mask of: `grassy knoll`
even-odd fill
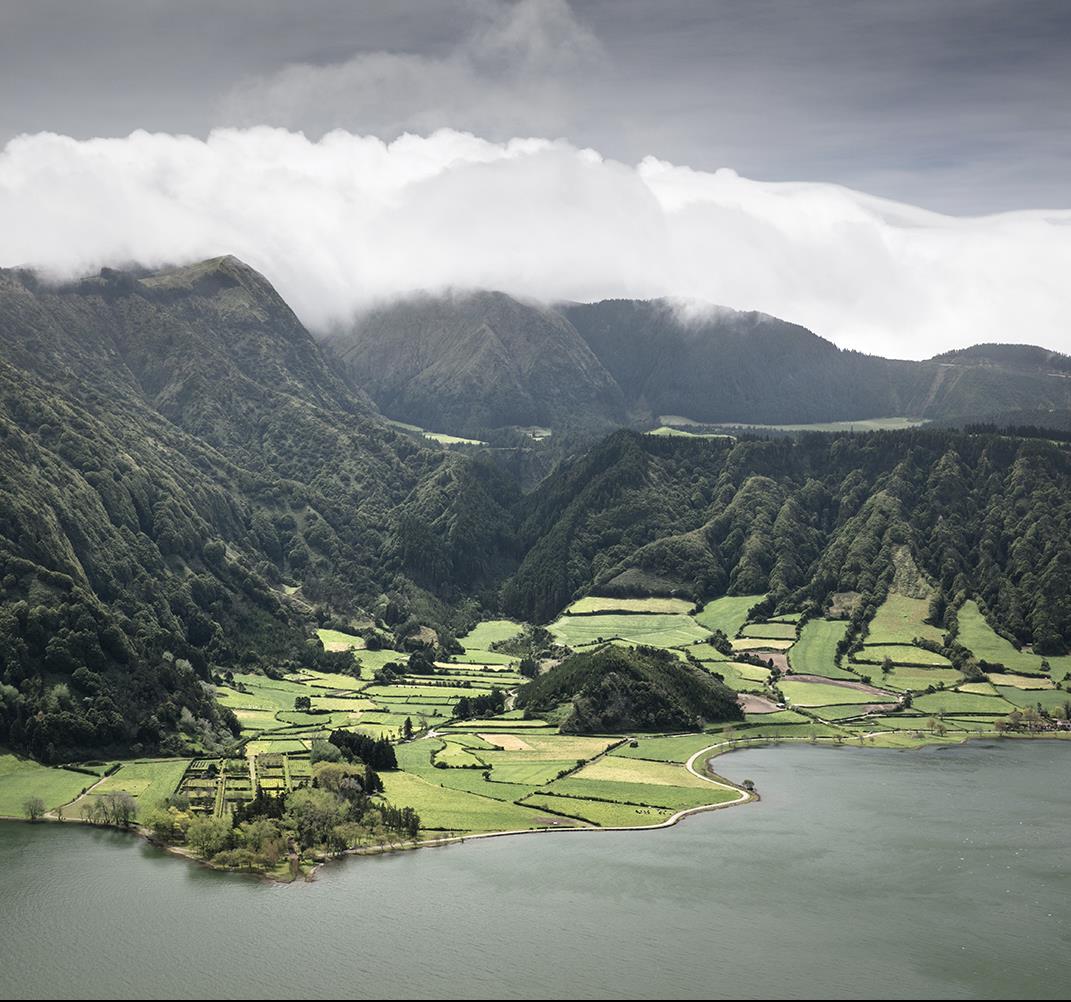
[[[724,596],[706,603],[704,609],[693,617],[699,624],[712,632],[720,630],[730,638],[736,636],[747,620],[747,612],[765,597],[760,595]]]
[[[805,624],[800,632],[799,639],[789,653],[789,662],[796,673],[819,675],[832,678],[853,678],[852,674],[836,665],[834,660],[837,645],[845,636],[848,625],[846,621],[812,619]]]
[[[95,777],[60,768],[46,766],[28,759],[5,753],[0,753],[0,815],[18,817],[24,815],[23,805],[28,798],[37,797],[43,801],[47,810],[52,810],[78,797],[82,790],[96,782]]]
[[[680,646],[705,639],[708,633],[694,618],[679,614],[623,614],[608,613],[589,616],[562,616],[548,627],[555,640],[573,647],[603,639],[619,638],[631,642],[665,647]]]
[[[799,706],[818,706],[857,703],[861,704],[866,703],[894,702],[896,698],[888,694],[867,692],[847,686],[795,680],[788,678],[781,681],[780,688],[789,702]]]
[[[1000,664],[1017,673],[1040,674],[1042,658],[1029,652],[1018,650],[1010,641],[996,633],[986,620],[976,602],[969,599],[959,610],[957,616],[959,627],[957,640],[971,651],[977,659]]]
[[[117,771],[106,777],[88,794],[73,805],[72,816],[76,816],[83,803],[89,802],[92,798],[114,793],[124,792],[135,798],[140,813],[144,813],[162,803],[176,791],[189,763],[190,759],[146,759],[123,762]]]
[[[882,644],[911,644],[916,637],[941,643],[943,639],[943,630],[925,622],[929,609],[929,601],[910,597],[891,591],[871,621],[865,642],[867,646]]]
[[[689,614],[694,604],[686,599],[667,597],[624,598],[595,596],[587,596],[574,602],[566,608],[565,614],[575,615],[615,613],[679,614]]]

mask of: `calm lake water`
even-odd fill
[[[763,802],[695,817],[665,832],[528,835],[333,864],[314,883],[282,886],[215,873],[161,854],[131,836],[73,826],[0,824],[0,993],[5,997],[271,998],[286,997],[602,998],[611,997],[797,998],[1066,997],[1071,924],[1071,743],[1010,742],[908,752],[787,746],[734,753],[717,764],[730,778],[755,780]]]

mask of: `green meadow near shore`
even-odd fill
[[[516,620],[485,620],[462,635],[452,652],[416,653],[368,643],[360,634],[323,628],[317,638],[331,667],[216,675],[212,694],[233,714],[239,729],[234,742],[183,757],[86,762],[51,767],[11,754],[0,755],[0,815],[130,826],[175,851],[226,868],[290,881],[337,853],[378,851],[502,833],[663,826],[690,812],[742,804],[755,795],[710,771],[709,761],[733,749],[780,742],[908,748],[981,736],[1065,736],[1071,697],[1043,659],[1016,648],[992,629],[974,600],[958,609],[958,647],[943,647],[944,633],[927,621],[927,602],[891,590],[877,608],[861,645],[849,620],[804,616],[790,608],[761,616],[763,594],[718,597],[698,609],[681,598],[619,598],[591,595],[574,602],[548,628],[556,654],[536,657],[530,627]],[[603,658],[606,672],[642,662],[644,685],[677,687],[681,699],[704,678],[739,705],[731,714],[703,696],[710,717],[685,730],[641,726],[598,732],[597,678],[585,673]],[[653,711],[652,719],[681,720],[678,710]],[[584,652],[569,659],[571,675],[559,664],[572,647]],[[974,666],[986,662],[988,678]]]

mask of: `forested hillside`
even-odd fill
[[[590,426],[604,429],[624,423],[625,409],[621,390],[562,314],[548,307],[519,301],[502,293],[477,291],[441,295],[415,295],[381,307],[359,318],[351,329],[331,335],[325,343],[340,360],[352,384],[367,391],[386,415],[436,430],[479,436],[489,429],[505,426]]]
[[[532,425],[606,432],[611,426],[649,427],[661,415],[675,415],[702,423],[812,423],[898,416],[928,419],[1071,407],[1071,359],[1054,351],[1022,345],[979,345],[922,362],[887,359],[844,350],[799,325],[764,314],[720,308],[684,310],[665,300],[619,300],[551,306],[519,301],[498,291],[415,295],[382,305],[326,338],[353,386],[368,393],[386,415],[438,431],[487,438],[494,428]]]
[[[420,586],[427,584],[449,599],[477,586],[499,559],[513,489],[469,460],[421,447],[387,427],[367,400],[349,390],[325,363],[319,348],[264,278],[234,259],[226,258],[187,268],[143,275],[108,271],[71,286],[49,286],[28,272],[0,271],[0,741],[53,759],[92,749],[162,747],[177,731],[206,742],[235,725],[204,692],[210,666],[306,656],[310,619],[333,612],[348,618],[381,610],[402,625],[412,602],[436,602]],[[428,544],[418,546],[413,524],[421,525]]]
[[[692,440],[619,433],[568,465],[519,504],[520,539],[528,554],[503,593],[506,610],[519,616],[546,620],[579,594],[679,594],[699,600],[718,594],[769,594],[768,607],[823,609],[838,595],[851,595],[854,608],[872,607],[890,586],[896,549],[905,547],[938,590],[931,613],[936,623],[967,594],[981,597],[994,623],[1020,643],[1033,643],[1037,653],[1063,653],[1071,639],[1071,455],[1065,447],[1038,440],[920,430],[859,435],[805,435],[800,441],[748,439]]]
[[[310,637],[325,622],[443,647],[481,615],[503,612],[540,624],[582,594],[675,594],[699,602],[724,593],[768,596],[767,607],[819,611],[832,601],[862,622],[882,596],[904,552],[932,584],[935,623],[967,596],[978,597],[993,625],[1042,654],[1064,652],[1071,637],[1071,458],[1065,446],[1039,437],[929,430],[787,439],[663,438],[621,430],[571,457],[526,495],[510,466],[435,447],[392,429],[365,394],[351,385],[262,276],[231,257],[159,272],[105,272],[77,283],[55,286],[26,271],[0,271],[0,743],[54,761],[113,751],[142,753],[219,747],[238,724],[211,696],[206,682],[221,669],[330,664],[331,655]],[[612,388],[658,368],[636,333],[637,363],[609,376],[589,349],[548,362],[539,378],[557,386],[531,399],[584,406],[605,391],[607,422],[621,401]],[[752,319],[754,343],[806,371],[808,353],[844,355],[801,329],[762,331],[763,321]],[[567,321],[539,310],[527,314],[539,338],[580,337]],[[569,358],[602,388],[593,398],[569,387]],[[1025,380],[1068,381],[1030,370],[1021,352],[1014,356]],[[520,347],[506,352],[514,372],[533,372]],[[740,400],[760,371],[741,364]],[[999,374],[997,362],[971,360],[971,371]],[[511,302],[494,302],[500,320],[514,315]],[[482,395],[479,378],[465,389],[476,400]]]

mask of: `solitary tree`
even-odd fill
[[[24,813],[27,819],[31,822],[36,822],[42,818],[46,810],[46,806],[43,800],[39,797],[30,797],[25,800],[23,804]]]

